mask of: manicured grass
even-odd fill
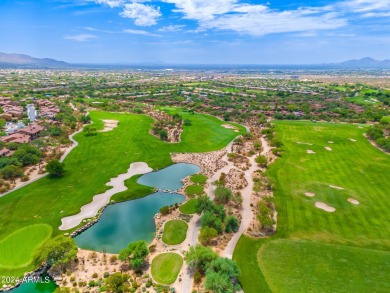
[[[207,180],[207,176],[206,176],[202,174],[195,174],[190,177],[190,179],[193,183],[200,184],[204,184]]]
[[[180,212],[184,214],[192,214],[196,213],[196,206],[198,202],[198,199],[194,198],[189,200],[188,201],[179,207]]]
[[[257,256],[257,252],[261,246],[268,239],[262,239],[256,240],[242,235],[236,246],[233,256],[233,260],[236,261],[240,269],[239,281],[245,293],[256,293],[260,292],[264,293],[271,292],[265,279],[260,269]]]
[[[328,291],[365,292],[372,291],[372,282],[376,283],[376,288],[388,288],[390,281],[383,276],[390,276],[390,252],[390,221],[388,193],[390,189],[390,157],[371,145],[363,135],[366,128],[361,129],[356,125],[286,121],[275,121],[277,135],[284,143],[284,155],[271,165],[267,173],[273,183],[278,219],[276,235],[253,245],[253,250],[258,252],[259,267],[245,255],[254,255],[247,240],[242,238],[235,250],[234,257],[243,273],[240,280],[247,292],[255,292],[268,283],[272,291],[283,292],[290,291]],[[336,208],[336,212],[328,213],[315,207],[315,201],[324,202]],[[252,270],[265,275],[257,278],[258,288],[247,276]],[[361,205],[354,205],[348,202],[347,198],[353,198],[359,201]],[[305,197],[304,192],[315,192],[315,197]],[[341,186],[343,190],[330,188],[329,185]],[[313,150],[317,154],[307,154],[306,150]],[[325,145],[331,147],[332,151],[324,150]],[[296,144],[302,141],[313,145]],[[364,274],[365,269],[371,271]]]
[[[188,196],[192,196],[203,193],[204,189],[205,188],[201,185],[190,185],[185,188],[185,192]]]
[[[180,143],[174,144],[165,143],[149,134],[153,120],[145,115],[125,114],[92,111],[90,115],[95,127],[99,129],[103,128],[102,119],[111,119],[120,121],[118,127],[111,131],[87,137],[82,132],[74,137],[80,144],[64,160],[66,171],[65,176],[61,178],[53,178],[45,177],[5,196],[0,198],[0,239],[4,239],[14,232],[23,227],[40,223],[49,224],[53,229],[53,236],[62,233],[57,229],[61,222],[61,218],[67,216],[78,213],[81,207],[91,201],[94,195],[103,192],[109,188],[105,185],[112,178],[126,172],[131,162],[147,162],[153,169],[160,169],[171,165],[170,153],[177,152],[203,152],[221,149],[230,141],[240,134],[220,126],[223,122],[211,116],[205,115],[184,113],[183,118],[191,115],[192,126],[184,126]],[[126,184],[131,190],[114,196],[113,200],[122,200],[131,199],[146,195],[151,188],[139,186],[134,179],[127,180]],[[32,251],[36,245],[28,239],[22,243]],[[18,252],[14,251],[10,257],[17,257]],[[5,275],[2,270],[0,267],[0,275]]]
[[[188,228],[188,224],[186,222],[179,220],[172,220],[165,223],[162,238],[163,242],[170,245],[174,245],[182,243],[185,240]]]
[[[0,268],[11,269],[15,269],[19,267],[23,267],[28,265],[31,263],[33,256],[33,252],[35,248],[43,244],[50,236],[52,232],[52,226],[45,224],[35,224],[20,229],[16,231],[4,239],[0,240]],[[25,245],[26,242],[33,246],[31,247]]]
[[[161,284],[168,285],[175,281],[183,264],[183,260],[181,256],[175,253],[164,253],[155,257],[152,261],[151,268],[151,272],[153,277],[155,281]]]
[[[321,243],[303,240],[276,240],[265,243],[259,252],[259,262],[270,287],[273,292],[352,292],[390,292],[390,282],[389,278],[390,266],[390,252],[359,248],[347,246]]]

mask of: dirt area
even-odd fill
[[[317,153],[312,150],[307,150],[306,152],[309,154],[315,154]]]
[[[332,148],[328,147],[323,147],[328,151],[332,151]]]
[[[201,167],[202,173],[209,177],[210,177],[216,172],[220,169],[227,165],[227,163],[221,159],[227,152],[226,148],[221,150],[212,152],[204,153],[177,153],[171,154],[172,161],[176,163],[183,162],[195,164]]]
[[[309,192],[305,192],[305,194],[304,192],[305,196],[310,197],[314,197],[315,195],[315,193]]]

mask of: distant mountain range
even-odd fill
[[[121,64],[113,65],[98,65],[100,64],[92,65],[93,64],[85,65],[78,65],[66,63],[66,62],[48,58],[36,58],[23,54],[9,54],[0,52],[0,68],[66,68],[70,67],[75,68],[108,68],[113,69],[117,68],[119,69],[136,67],[140,65],[119,65]],[[258,68],[267,67],[277,68],[279,66],[282,68],[304,68],[308,67],[321,69],[322,68],[331,68],[354,69],[390,69],[390,60],[379,61],[369,57],[364,57],[366,58],[349,60],[344,62],[338,63],[311,65],[256,65],[201,65],[202,68],[211,68],[215,67],[218,68],[226,66],[231,67],[245,67],[245,66]],[[197,68],[197,65],[190,65],[189,67]],[[178,67],[185,65],[174,65]],[[148,67],[148,65],[144,65],[143,67]],[[162,67],[170,66],[168,64]],[[156,64],[152,65],[156,67]]]
[[[0,67],[5,68],[61,68],[70,66],[68,63],[48,58],[35,58],[28,55],[20,54],[9,54],[0,52]]]
[[[366,58],[359,59],[355,59],[335,64],[335,65],[339,67],[352,68],[390,68],[390,60],[385,60],[381,61],[368,57],[364,57]]]

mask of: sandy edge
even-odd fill
[[[121,174],[116,177],[111,179],[106,185],[114,187],[105,192],[94,196],[92,202],[81,207],[80,211],[78,214],[62,218],[62,223],[59,227],[60,230],[67,230],[75,227],[80,224],[83,219],[88,218],[95,216],[100,209],[107,204],[108,204],[110,199],[114,194],[127,190],[127,188],[123,182],[135,175],[144,174],[153,171],[153,169],[149,167],[147,163],[143,162],[135,162],[131,163],[127,173]]]
[[[103,119],[104,126],[103,130],[98,131],[101,132],[108,132],[114,129],[118,126],[119,122],[118,120],[109,120]]]
[[[329,187],[340,190],[344,190],[344,188],[339,186],[331,185],[329,185]]]
[[[351,198],[348,198],[348,202],[349,202],[355,205],[359,205],[361,203],[355,199]]]
[[[314,197],[315,195],[315,193],[309,192],[305,192],[305,194],[304,192],[305,196],[310,197]]]

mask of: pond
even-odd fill
[[[145,174],[138,179],[137,183],[144,185],[151,186],[160,189],[165,190],[163,189],[170,190],[176,190],[182,187],[183,185],[180,180],[186,177],[200,172],[200,167],[194,164],[178,163],[179,164],[174,164],[168,167],[158,171]]]
[[[126,247],[129,243],[140,240],[151,242],[155,236],[156,229],[154,219],[154,215],[159,212],[161,207],[183,202],[185,198],[184,196],[176,193],[168,193],[160,191],[140,199],[120,203],[108,206],[101,215],[99,222],[74,238],[79,247],[84,249],[112,253],[117,253],[122,249]],[[176,190],[183,186],[180,180],[188,176],[200,172],[200,167],[193,164],[180,163],[172,165],[164,169],[141,176],[137,182],[140,184],[151,186],[163,190]]]
[[[108,206],[104,211],[101,217],[100,221],[87,230],[75,237],[75,241],[79,247],[84,249],[112,253],[117,253],[131,242],[142,240],[150,242],[154,239],[156,227],[153,218],[155,214],[159,212],[160,208],[167,205],[172,205],[176,203],[181,203],[185,198],[183,195],[158,192],[143,198],[116,204]]]

